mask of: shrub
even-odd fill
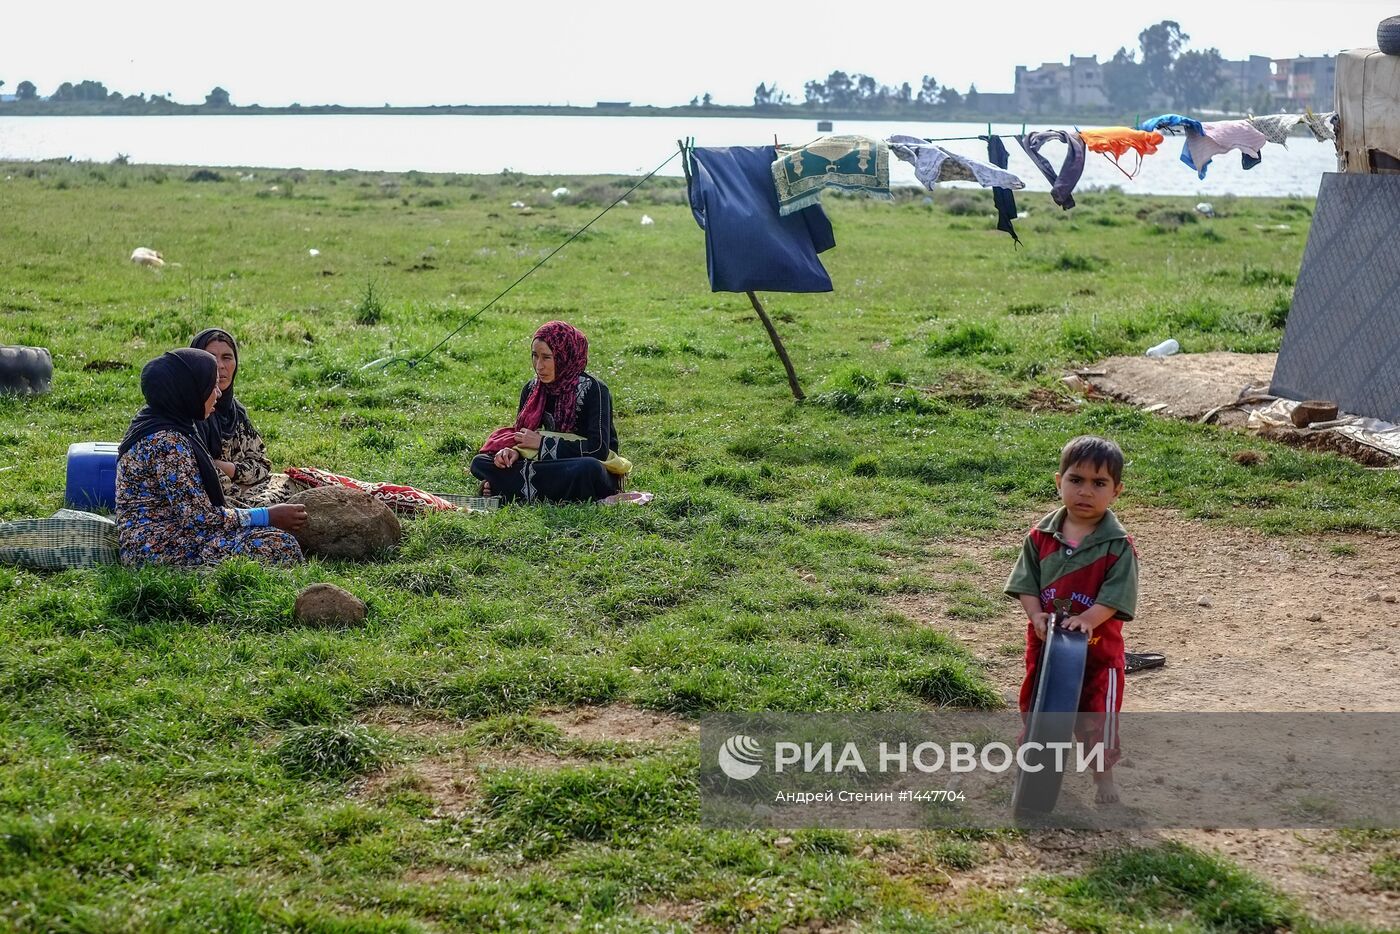
[[[373,280],[367,280],[359,302],[355,307],[355,323],[364,326],[371,326],[379,324],[384,316],[384,307]]]

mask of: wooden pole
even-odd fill
[[[795,399],[800,402],[804,400],[805,396],[801,388],[790,358],[773,324],[760,301],[753,291],[747,291],[746,293],[766,330],[775,349],[785,369],[790,386]]]

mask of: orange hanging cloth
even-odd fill
[[[1112,161],[1129,179],[1134,178],[1140,170],[1143,157],[1155,153],[1159,145],[1163,143],[1164,137],[1160,132],[1138,130],[1122,126],[1085,130],[1081,130],[1080,135],[1087,150],[1101,153]],[[1130,149],[1137,153],[1137,163],[1131,173],[1127,172],[1117,162]]]

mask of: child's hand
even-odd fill
[[[1077,615],[1069,617],[1067,621],[1062,625],[1064,629],[1072,631],[1081,631],[1090,636],[1096,626],[1082,616]]]
[[[1043,642],[1047,636],[1047,628],[1050,614],[1043,612],[1036,612],[1031,614],[1029,618],[1038,638]]]

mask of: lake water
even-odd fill
[[[678,138],[693,136],[698,146],[759,145],[774,140],[803,143],[820,136],[812,119],[409,115],[265,115],[257,116],[71,117],[0,118],[0,160],[35,160],[69,156],[78,160],[106,162],[123,153],[136,163],[494,174],[506,169],[539,175],[646,174],[675,151]],[[1293,138],[1286,149],[1269,143],[1261,165],[1244,172],[1237,152],[1215,158],[1204,181],[1179,161],[1182,139],[1170,136],[1159,153],[1144,160],[1141,172],[1131,181],[1102,156],[1091,152],[1080,187],[1120,186],[1129,193],[1217,196],[1225,194],[1260,196],[1316,195],[1322,173],[1337,169],[1334,146],[1308,137]],[[986,124],[836,121],[833,132],[881,138],[899,134],[929,137],[973,136],[986,132]],[[1010,168],[1034,191],[1048,191],[1049,185],[1015,144],[1009,140]],[[985,159],[985,143],[968,140],[945,143],[952,151]],[[916,184],[911,166],[892,159],[892,183]],[[1021,124],[993,124],[993,131],[1006,135],[1020,133]],[[1044,153],[1057,166],[1064,147],[1055,142]],[[679,159],[671,161],[661,174],[681,175]],[[1123,161],[1130,168],[1137,156],[1131,152]],[[1032,123],[1030,129],[1050,128]]]

